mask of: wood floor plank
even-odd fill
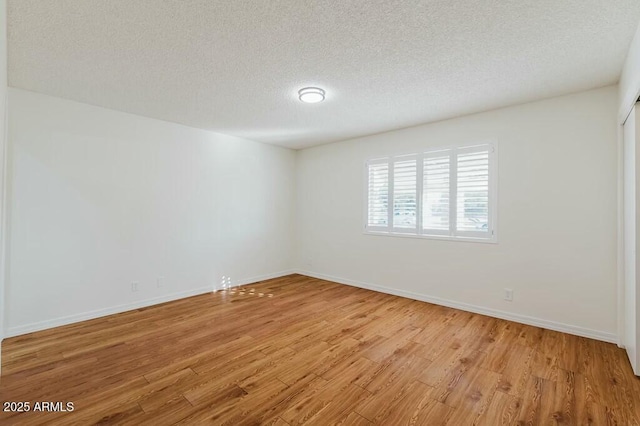
[[[547,425],[640,425],[640,379],[633,375],[624,351],[615,345],[299,275],[292,275],[198,296],[4,340],[0,401],[74,402],[74,412],[0,412],[0,425],[76,424],[167,425],[171,424],[266,425],[288,426],[300,424],[339,425]]]
[[[445,425],[456,426],[449,421],[454,409],[438,401],[429,399],[419,413],[415,423],[415,425],[429,425],[438,426]]]
[[[518,344],[514,344],[510,346],[495,347],[505,355],[503,358],[504,362],[498,370],[501,374],[498,388],[502,391],[514,396],[520,395],[527,382],[528,377],[532,374],[532,370],[531,366],[534,350]],[[484,362],[482,367],[491,367],[486,366]]]
[[[413,381],[408,387],[401,398],[391,407],[383,421],[384,425],[412,425],[417,424],[418,418],[423,409],[432,401],[431,394],[435,389],[418,381]]]
[[[276,392],[271,392],[267,395],[269,387],[274,381],[266,379],[256,384],[245,399],[246,404],[242,404],[243,409],[240,416],[234,418],[240,423],[245,422],[250,419],[257,423],[263,424],[278,421],[278,419],[284,422],[281,415],[287,408],[294,405],[308,394],[321,387],[326,381],[320,377],[310,373],[292,385],[283,387]]]
[[[366,419],[355,412],[351,412],[340,421],[334,424],[337,425],[352,426],[369,426],[373,424]]]
[[[434,390],[434,395],[437,400],[455,409],[449,421],[453,424],[463,424],[473,419],[473,421],[482,415],[489,405],[497,389],[498,383],[500,378],[500,374],[478,367],[472,366],[465,370],[459,369],[451,374],[450,379]]]
[[[354,411],[373,422],[378,423],[387,417],[393,408],[405,395],[411,389],[411,385],[415,382],[415,377],[417,373],[422,367],[422,358],[415,356],[409,356],[403,366],[402,374],[391,375],[387,381],[372,389],[374,389],[368,398],[362,400],[359,404],[355,405]]]
[[[359,401],[364,399],[369,396],[369,392],[351,383],[341,393],[338,397],[334,397],[330,403],[325,406],[312,417],[303,423],[309,425],[327,426],[330,425],[343,425],[360,424],[365,425],[370,424],[367,420],[355,413],[351,412],[352,407]]]
[[[484,411],[478,418],[476,424],[479,426],[503,426],[512,425],[516,422],[521,403],[519,399],[500,391],[494,393],[489,404]]]

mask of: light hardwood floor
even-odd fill
[[[297,275],[293,275],[214,294],[207,294],[139,310],[4,340],[0,400],[5,401],[72,401],[76,409],[70,413],[0,413],[0,424],[212,424],[270,424],[419,425],[548,425],[633,425],[640,424],[640,379],[633,376],[623,351],[615,345]]]

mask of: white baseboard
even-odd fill
[[[617,334],[595,330],[524,315],[507,312],[475,305],[454,301],[433,296],[406,291],[362,282],[308,271],[297,270],[296,273],[307,276],[370,290],[440,305],[502,319],[524,324],[594,339],[611,343],[618,343]]]
[[[235,280],[230,287],[235,287],[244,285],[251,284],[266,280],[278,278],[297,273],[298,272],[292,269],[290,270],[286,270],[275,273],[261,275],[239,280]]]
[[[44,321],[11,327],[6,330],[5,338],[12,337],[43,330],[97,318],[155,305],[215,291],[213,286],[208,286],[160,296],[115,306],[52,319]],[[275,273],[258,276],[234,281],[228,288],[244,285],[270,279],[277,278],[295,273],[292,269]]]

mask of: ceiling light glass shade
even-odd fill
[[[325,92],[323,89],[315,87],[307,87],[299,90],[298,93],[300,101],[307,103],[315,103],[322,102],[325,98]]]

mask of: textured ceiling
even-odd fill
[[[289,147],[300,148],[616,83],[640,16],[639,0],[172,0],[8,0],[9,85],[100,106]],[[298,102],[295,91],[307,85],[319,85],[327,91],[327,101],[309,106]]]

